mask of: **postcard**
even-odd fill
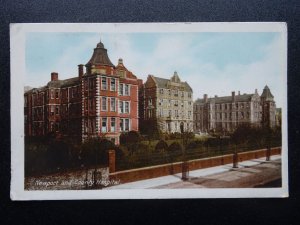
[[[111,199],[223,198],[271,198],[288,197],[287,90],[287,24],[278,22],[264,23],[99,23],[71,24],[65,23],[47,24],[10,24],[11,63],[11,200]]]

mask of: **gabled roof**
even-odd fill
[[[169,87],[170,79],[162,78],[154,76],[152,76],[152,77],[156,83],[158,88],[166,88],[168,89]],[[187,82],[183,82],[179,81],[178,83],[183,87],[185,91],[188,91],[193,92],[192,88],[190,86]]]
[[[125,67],[123,63],[123,59],[120,58],[118,61],[118,63],[116,67],[116,70],[119,71],[124,71],[128,72],[126,74],[126,78],[135,79],[137,79],[137,77],[130,71]]]
[[[232,103],[232,96],[222,96],[224,97],[219,97],[209,98],[208,97],[207,102],[212,102],[212,101],[217,104],[224,103]],[[251,100],[251,98],[256,94],[243,94],[241,95],[235,95],[235,102],[246,102]],[[199,104],[204,103],[204,99],[198,99],[194,102],[197,104]]]

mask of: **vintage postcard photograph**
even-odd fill
[[[10,24],[11,56],[11,199],[16,200],[94,199],[191,198],[207,198],[288,197],[287,100],[287,28],[285,23],[127,23],[107,24]]]

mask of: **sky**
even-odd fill
[[[267,84],[275,98],[277,107],[282,107],[284,100],[285,71],[283,58],[281,33],[271,32],[264,33],[260,32],[226,32],[164,33],[75,33],[35,32],[26,34],[26,45],[25,54],[26,65],[25,86],[38,87],[45,85],[50,79],[51,72],[59,72],[59,79],[65,79],[78,76],[77,64],[86,64],[92,55],[93,50],[101,39],[113,64],[117,64],[119,58],[123,59],[124,65],[138,77],[145,82],[149,74],[164,78],[170,78],[176,70],[182,81],[187,81],[193,89],[193,99],[202,98],[205,93],[210,97],[217,96],[230,96],[232,91],[243,93],[254,93],[256,88],[260,95]]]

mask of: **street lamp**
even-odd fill
[[[185,150],[185,139],[184,130],[184,126],[183,121],[180,125],[181,137],[182,137],[183,149],[183,155],[182,172],[182,180],[184,181],[188,180],[188,172],[189,168],[188,167],[188,163],[186,159]]]

